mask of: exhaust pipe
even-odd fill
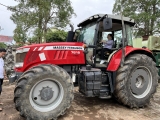
[[[71,31],[68,31],[68,35],[66,39],[66,42],[73,42],[73,38],[75,33],[72,31],[74,31],[74,27],[70,22],[69,24],[71,28]]]
[[[71,31],[74,31],[74,27],[70,22],[69,24],[71,28]]]

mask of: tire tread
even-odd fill
[[[134,54],[130,56],[125,60],[124,65],[124,66],[119,68],[117,72],[116,82],[114,95],[118,102],[130,107],[131,108],[138,108],[146,106],[149,104],[150,100],[153,96],[153,95],[156,91],[156,89],[158,85],[158,80],[159,76],[158,73],[158,69],[156,67],[156,63],[152,60],[153,59],[145,55],[141,54]],[[155,70],[154,72],[156,77],[155,78],[157,79],[154,79],[156,82],[152,88],[155,89],[150,93],[148,94],[150,94],[149,99],[143,102],[143,104],[139,105],[141,104],[137,104],[133,101],[135,100],[130,100],[130,96],[128,95],[127,94],[128,90],[127,92],[126,86],[127,87],[126,85],[127,79],[126,79],[129,74],[131,70],[132,66],[136,65],[136,63],[141,61],[142,60],[146,61],[144,62],[149,62],[148,64],[152,63],[151,64],[151,65],[154,69]]]
[[[15,107],[17,111],[20,111],[20,115],[24,117],[28,120],[35,120],[35,119],[39,120],[43,120],[45,118],[37,118],[38,114],[37,116],[33,114],[32,115],[32,111],[27,111],[29,110],[24,108],[28,106],[26,106],[24,107],[21,102],[20,99],[20,98],[23,93],[23,92],[26,88],[25,87],[28,82],[32,82],[30,81],[30,77],[32,77],[34,75],[42,74],[43,72],[47,72],[62,73],[58,75],[65,78],[63,79],[66,81],[64,81],[67,85],[68,92],[70,93],[67,97],[65,104],[58,114],[50,116],[50,119],[57,119],[60,115],[64,115],[66,111],[66,110],[70,108],[70,105],[74,97],[73,92],[73,83],[68,73],[63,69],[58,66],[54,65],[46,64],[44,65],[40,65],[32,68],[23,73],[22,75],[17,82],[17,84],[14,93],[14,97]]]

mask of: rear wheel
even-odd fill
[[[57,66],[49,65],[41,65],[32,68],[24,73],[20,78],[17,83],[14,94],[14,98],[15,106],[18,111],[20,111],[21,116],[22,116],[30,120],[42,120],[55,119],[59,116],[65,114],[67,108],[68,109],[69,108],[73,99],[73,84],[69,75],[65,70]]]
[[[158,74],[158,70],[154,61],[149,57],[145,55],[141,54],[134,54],[130,56],[126,59],[126,60],[123,67],[120,67],[117,72],[115,91],[115,93],[114,91],[115,96],[119,102],[132,108],[135,107],[137,108],[147,106],[150,101],[151,98],[156,91],[156,89],[158,85],[158,78],[159,78]]]

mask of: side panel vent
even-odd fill
[[[68,51],[59,50],[58,52],[57,50],[54,56],[54,58],[55,60],[66,59],[68,54]]]

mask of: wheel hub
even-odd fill
[[[137,88],[142,88],[143,87],[144,77],[142,76],[138,76],[136,80],[136,83],[135,84]]]
[[[52,91],[52,88],[51,88],[47,86],[47,87],[42,88],[42,90],[40,92],[40,96],[42,100],[46,101],[50,100],[53,96],[54,91]]]
[[[32,88],[30,92],[30,102],[33,108],[39,111],[44,112],[49,111],[57,107],[61,102],[63,98],[64,92],[62,85],[56,80],[52,79],[44,79],[46,80],[42,80],[35,84]]]
[[[136,69],[135,70],[132,74],[131,79],[130,77],[131,81],[130,86],[132,94],[137,98],[142,98],[147,95],[151,87],[152,83],[151,80],[152,82],[151,74],[149,70],[145,67],[140,67]]]

